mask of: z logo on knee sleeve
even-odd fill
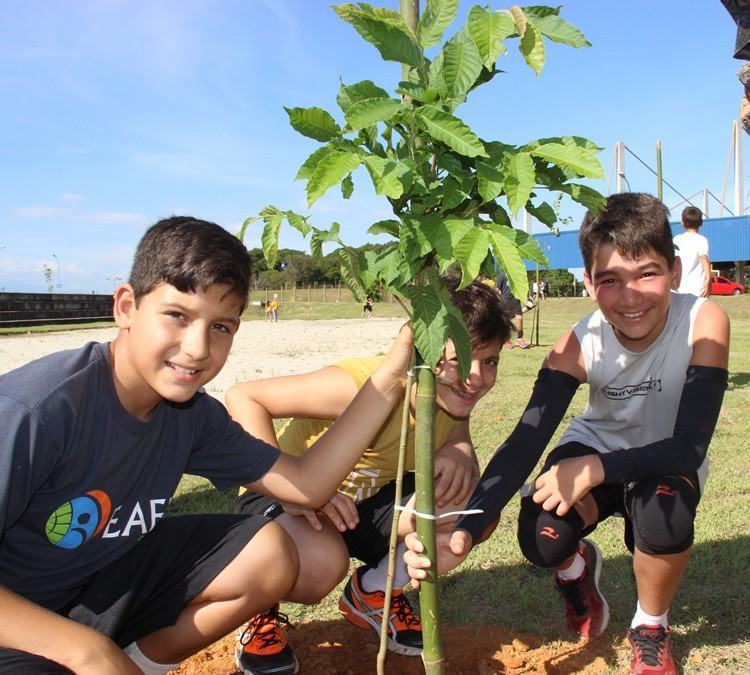
[[[655,493],[657,495],[664,495],[674,497],[676,493],[674,489],[667,485],[661,484],[657,486]]]
[[[545,526],[540,530],[539,535],[544,536],[553,540],[559,540],[560,536],[555,529],[549,526]]]

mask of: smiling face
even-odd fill
[[[602,244],[597,251],[589,273],[583,275],[588,292],[596,301],[604,316],[611,325],[620,343],[630,351],[641,352],[647,349],[660,335],[666,323],[669,309],[671,290],[676,290],[679,284],[681,270],[679,260],[675,261],[674,267],[670,269],[665,258],[649,248],[637,258],[626,257],[610,244]]]
[[[436,402],[439,407],[453,417],[462,418],[469,416],[476,404],[495,384],[501,346],[500,339],[484,345],[472,345],[471,366],[469,376],[462,382],[458,373],[458,360],[453,342],[449,340],[446,345],[444,356],[436,369]]]
[[[115,317],[120,333],[113,346],[115,385],[119,397],[126,410],[140,419],[148,419],[152,410],[163,399],[175,402],[185,402],[217,374],[224,365],[240,322],[241,299],[227,284],[216,284],[205,290],[182,292],[168,284],[161,284],[135,302],[132,287],[126,284],[117,289],[115,296]]]

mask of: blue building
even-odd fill
[[[750,262],[750,216],[705,219],[701,232],[709,240],[711,265],[716,268],[725,268],[734,266],[736,262]],[[568,230],[556,235],[552,233],[543,233],[533,234],[549,261],[548,269],[564,269],[583,268],[583,262],[578,245],[578,230]],[[673,234],[678,234],[683,231],[682,225],[677,221],[671,225]],[[535,269],[535,263],[527,261],[527,269]]]

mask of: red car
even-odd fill
[[[740,295],[746,293],[746,287],[725,277],[717,275],[712,275],[710,295]]]

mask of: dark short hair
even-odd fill
[[[681,217],[681,221],[685,227],[688,227],[694,229],[699,229],[703,223],[703,216],[701,211],[699,208],[692,206],[688,206],[683,211]]]
[[[129,281],[133,287],[136,301],[163,283],[170,284],[182,292],[204,291],[217,284],[226,284],[240,297],[242,312],[247,305],[250,282],[250,257],[246,248],[239,239],[217,224],[185,216],[174,216],[159,221],[147,230],[137,247]]]
[[[579,245],[583,258],[586,272],[590,274],[595,256],[602,245],[608,244],[612,246],[621,254],[631,258],[638,258],[650,249],[663,257],[671,270],[673,266],[675,255],[669,219],[669,210],[662,202],[652,195],[644,193],[619,193],[607,198],[605,206],[596,213],[586,212],[579,233]]]
[[[485,345],[495,340],[499,340],[503,344],[510,338],[511,320],[507,309],[499,293],[495,288],[476,280],[463,289],[458,289],[460,279],[458,275],[448,274],[443,277],[444,282],[449,291],[453,303],[460,311],[471,335],[472,343],[476,345]]]

